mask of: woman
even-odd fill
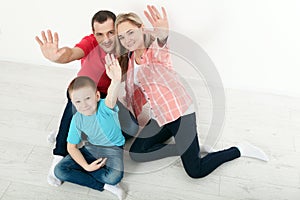
[[[144,26],[141,20],[136,14],[132,13],[121,14],[117,16],[115,26],[118,38],[117,40],[118,50],[121,55],[127,51],[126,56],[122,56],[120,61],[123,72],[126,72],[125,77],[125,87],[126,95],[124,99],[125,105],[136,119],[138,123],[143,129],[133,143],[130,149],[130,155],[133,160],[140,162],[150,161],[170,156],[180,156],[185,170],[190,177],[195,178],[200,178],[209,174],[215,169],[222,164],[242,156],[251,157],[267,161],[267,156],[259,149],[247,143],[238,145],[225,150],[211,153],[201,158],[196,125],[196,116],[192,104],[192,100],[182,84],[172,66],[169,52],[166,43],[168,35],[168,23],[166,11],[162,7],[162,16],[154,6],[148,6],[148,11],[145,11],[145,15],[154,28],[151,34],[144,31]],[[175,144],[163,144],[172,137],[175,139]]]

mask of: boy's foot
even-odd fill
[[[47,136],[47,142],[51,144],[54,144],[56,140],[57,132],[58,131],[50,131],[50,132]]]
[[[105,184],[104,187],[105,190],[109,191],[117,196],[119,200],[121,200],[125,199],[125,192],[122,187],[118,184],[114,185]]]
[[[61,156],[55,155],[54,156],[51,167],[50,167],[47,177],[47,181],[50,185],[58,187],[59,186],[62,184],[62,181],[57,178],[54,173],[54,169],[58,162],[59,162],[65,157]]]

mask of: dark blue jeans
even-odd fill
[[[171,156],[180,156],[185,170],[188,175],[193,178],[201,178],[206,176],[222,164],[237,158],[240,157],[240,152],[235,146],[228,149],[208,154],[201,158],[196,125],[196,117],[195,113],[183,116],[178,119],[163,126],[159,127],[156,121],[152,119],[148,125],[143,129],[130,148],[130,155],[132,159],[138,162],[144,162],[151,161]],[[167,140],[173,136],[175,140],[175,144],[163,144]]]
[[[108,147],[98,146],[87,144],[79,150],[89,164],[99,158],[107,158],[106,165],[98,170],[91,172],[86,171],[78,164],[72,159],[70,155],[65,156],[55,167],[54,172],[56,177],[62,181],[66,181],[88,187],[96,190],[103,191],[104,184],[114,185],[120,182],[123,177],[124,172],[123,157],[123,147]]]
[[[67,91],[67,97],[68,101],[67,103],[61,119],[59,128],[58,133],[56,139],[55,147],[53,150],[53,155],[57,155],[64,156],[68,155],[67,148],[67,138],[71,121],[72,119],[73,114],[76,113],[76,109],[73,105]],[[139,127],[132,117],[129,111],[118,101],[117,104],[119,108],[119,114],[118,112],[121,127],[123,135],[124,135],[125,139],[128,139],[134,136],[135,136],[138,131]],[[105,98],[106,94],[101,93],[101,98]]]

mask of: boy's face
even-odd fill
[[[72,91],[71,96],[72,102],[78,112],[86,116],[92,115],[96,113],[97,109],[97,103],[100,99],[100,95],[99,91],[95,91],[90,87],[85,87]]]

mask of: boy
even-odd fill
[[[81,67],[77,75],[80,76],[87,76],[93,79],[96,83],[101,94],[101,98],[105,98],[111,80],[107,76],[105,72],[105,64],[104,59],[107,53],[115,53],[115,42],[114,37],[115,33],[114,28],[114,24],[116,17],[113,12],[106,10],[99,10],[92,18],[91,22],[92,33],[82,38],[82,40],[73,47],[63,47],[59,48],[59,38],[57,33],[52,34],[52,33],[49,29],[46,33],[42,30],[41,38],[37,36],[35,38],[41,49],[42,54],[49,60],[56,63],[69,63],[77,60],[81,60]],[[67,95],[68,100],[60,121],[59,130],[57,132],[53,132],[47,137],[48,141],[56,141],[53,151],[53,160],[47,176],[47,180],[50,185],[55,186],[61,185],[61,181],[55,177],[54,172],[55,165],[64,158],[68,154],[67,147],[67,137],[71,120],[73,115],[77,111],[72,104],[68,94]],[[118,101],[119,112],[118,112],[122,130],[125,137],[129,138],[137,133],[139,127],[131,118],[128,110]]]
[[[69,95],[73,104],[77,108],[77,113],[73,116],[70,127],[67,139],[67,148],[69,155],[63,158],[56,166],[54,172],[56,177],[62,181],[67,181],[101,191],[107,190],[117,195],[119,199],[123,199],[125,195],[123,190],[118,184],[123,177],[123,146],[125,142],[125,138],[122,134],[118,117],[118,107],[116,104],[121,81],[121,69],[119,65],[105,65],[107,75],[112,80],[108,90],[106,98],[100,99],[100,93],[97,89],[95,82],[87,76],[80,76],[74,79],[70,84],[68,88]],[[83,132],[87,137],[87,142],[84,147],[79,149],[77,145],[81,142]],[[116,63],[114,56],[106,55],[106,63]]]

